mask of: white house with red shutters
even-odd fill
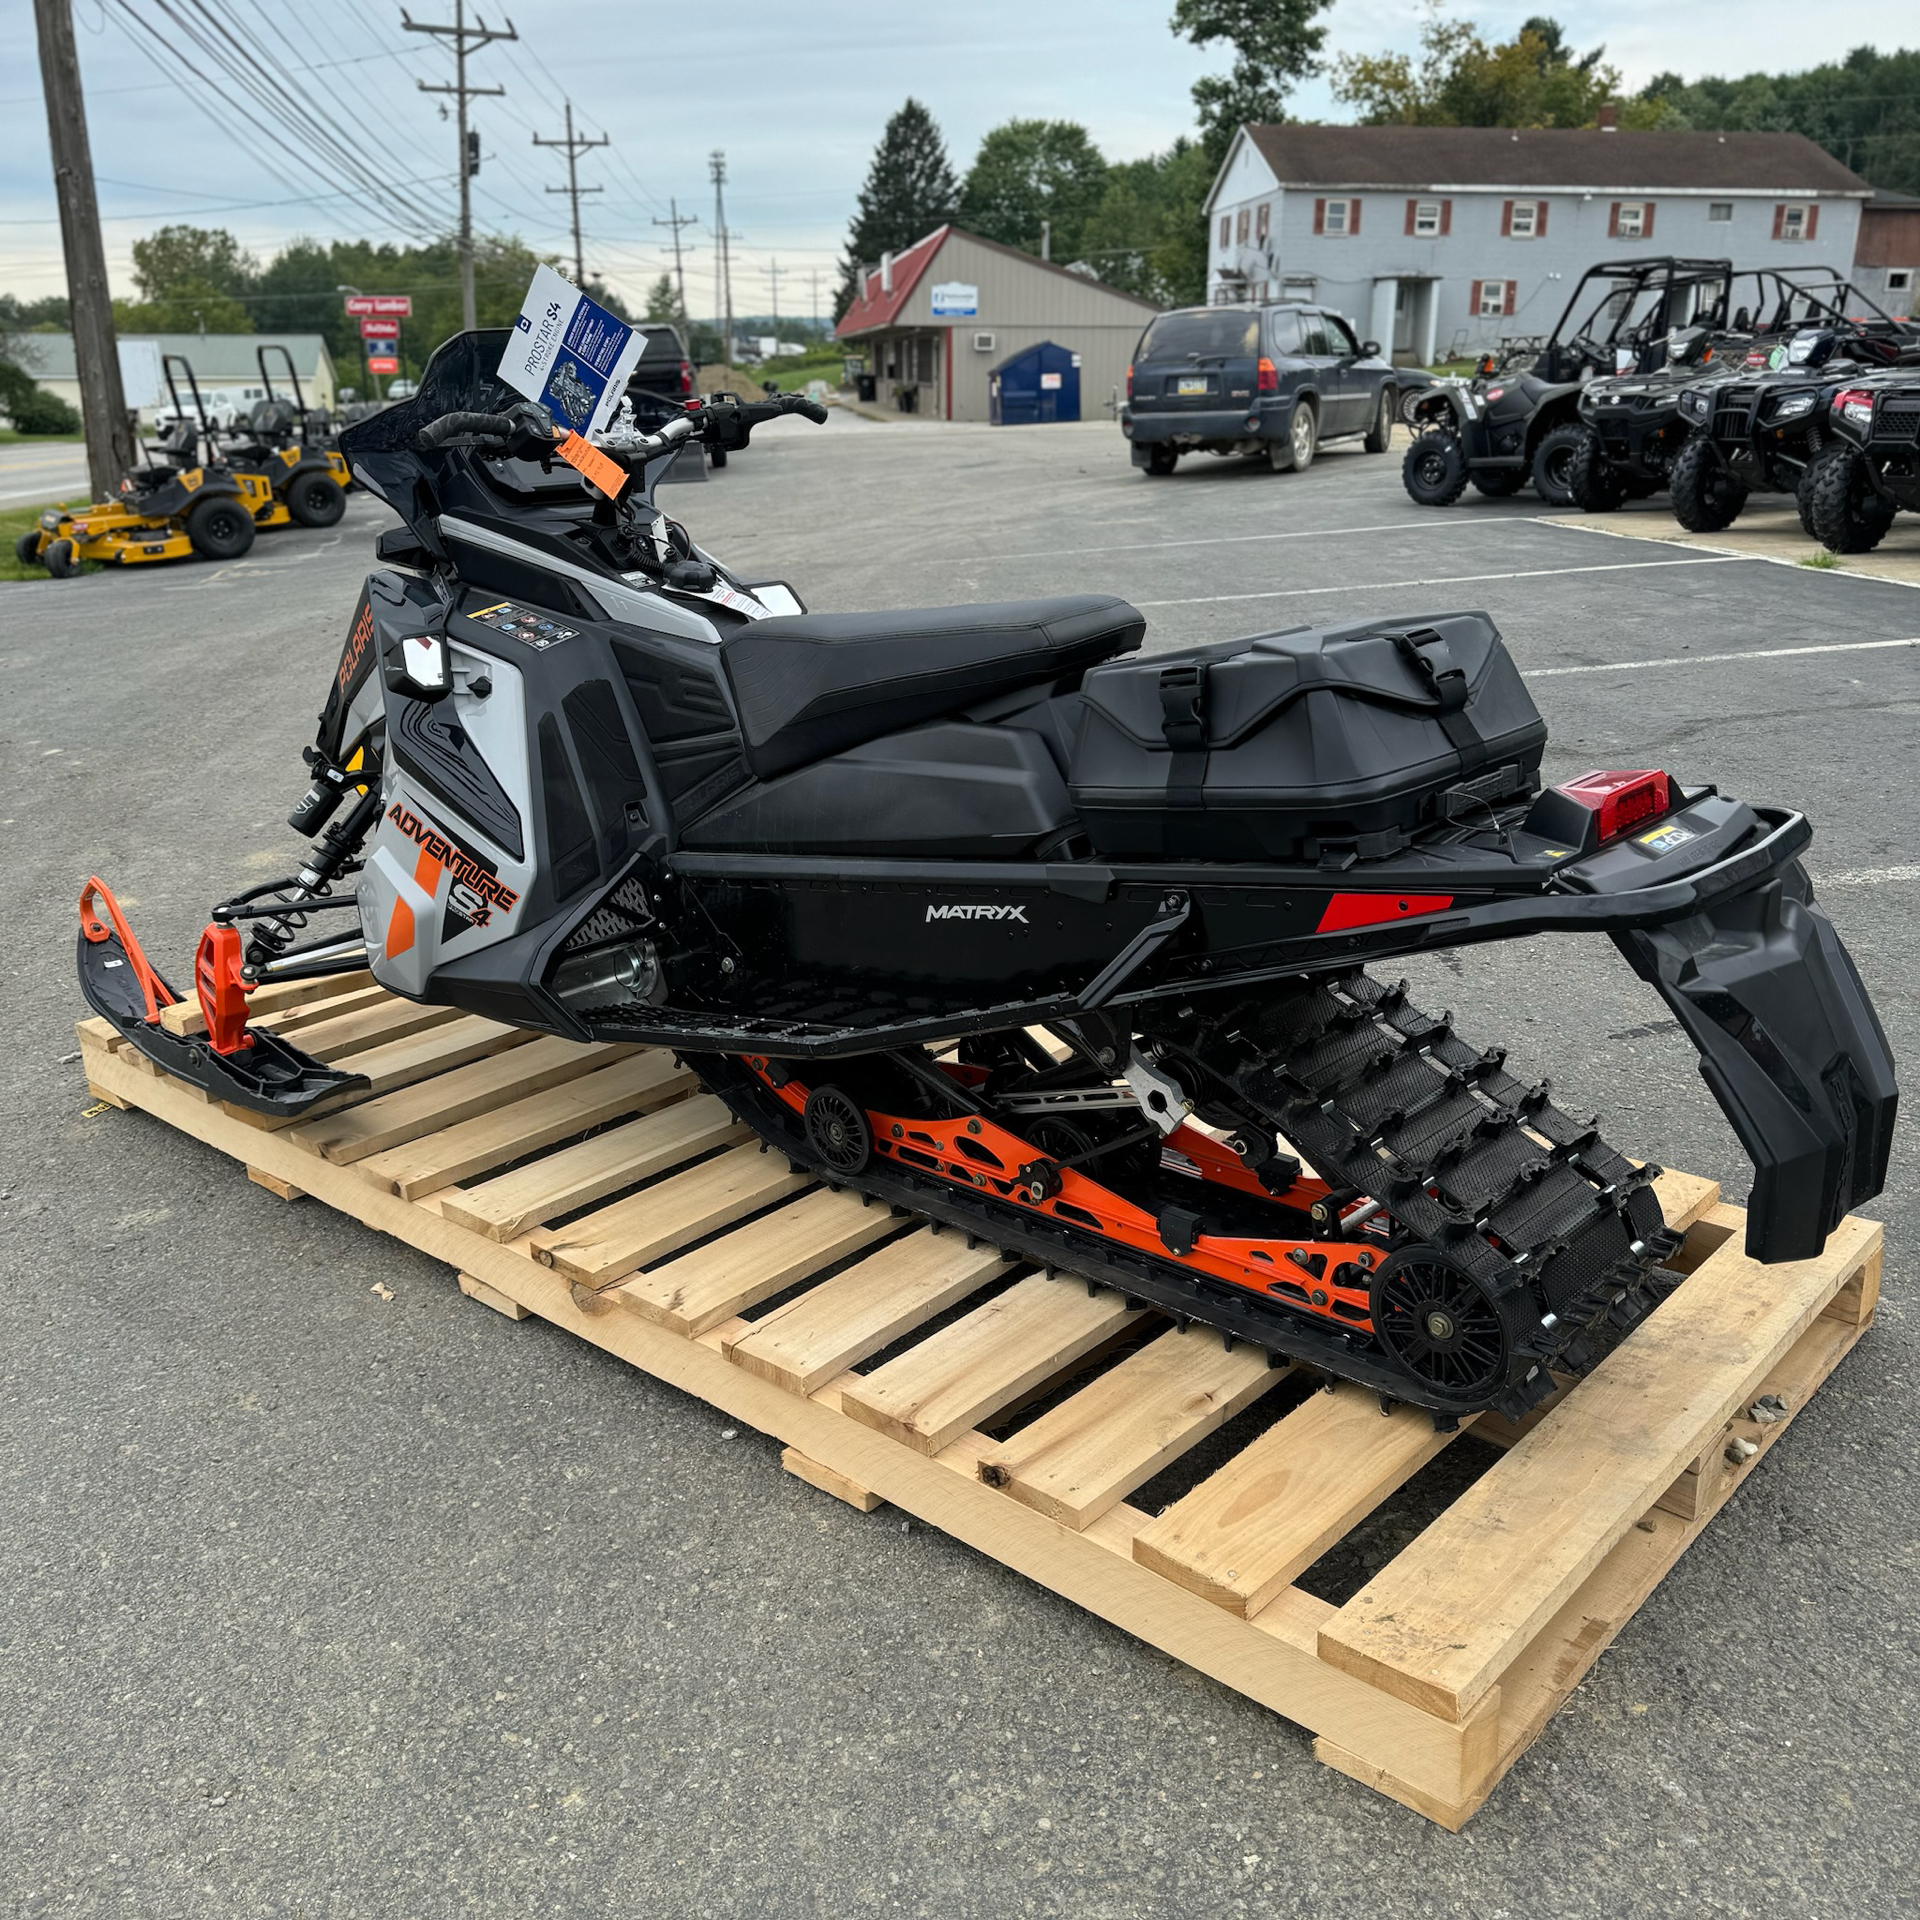
[[[1736,268],[1830,266],[1849,274],[1870,185],[1803,135],[1784,133],[1249,124],[1237,133],[1209,195],[1209,300],[1219,304],[1299,299],[1337,310],[1402,364],[1424,364],[1491,345],[1504,336],[1544,334],[1554,325],[1581,275],[1597,261],[1655,254],[1731,260]]]

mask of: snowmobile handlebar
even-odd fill
[[[421,428],[416,437],[416,444],[422,451],[437,448],[456,436],[462,435],[504,443],[511,438],[519,424],[511,415],[456,411],[442,415]]]

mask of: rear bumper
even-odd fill
[[[1123,423],[1123,430],[1136,447],[1186,443],[1203,444],[1284,438],[1291,415],[1291,406],[1254,405],[1238,408],[1143,413],[1135,409]]]
[[[1757,1260],[1772,1262],[1812,1257],[1848,1211],[1882,1191],[1898,1099],[1891,1051],[1853,964],[1797,862],[1758,889],[1729,895],[1690,919],[1617,933],[1616,942],[1637,973],[1660,992],[1699,1052],[1701,1073],[1756,1168],[1749,1204],[1746,1251]]]

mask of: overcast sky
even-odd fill
[[[581,177],[605,190],[584,202],[588,265],[635,298],[667,262],[669,199],[702,219],[689,233],[689,305],[712,311],[710,148],[726,149],[736,309],[765,311],[777,262],[780,311],[801,314],[828,300],[853,198],[885,119],[910,92],[932,108],[961,172],[984,130],[1011,116],[1079,119],[1111,159],[1143,156],[1191,128],[1191,81],[1228,63],[1171,37],[1171,0],[978,0],[950,9],[844,0],[675,6],[520,0],[498,9],[482,0],[487,20],[515,24],[521,40],[477,55],[469,80],[508,89],[475,108],[485,147],[475,220],[547,250],[567,246],[562,156],[530,145],[532,134],[557,135],[568,96],[580,124],[613,144],[582,158]],[[131,292],[130,242],[170,219],[227,227],[263,256],[293,234],[405,240],[407,233],[332,185],[326,170],[282,144],[269,149],[279,175],[253,164],[260,146],[216,100],[198,101],[167,73],[120,0],[72,0],[115,291]],[[212,0],[243,34],[273,52],[428,219],[454,203],[454,131],[414,82],[450,79],[451,57],[437,41],[401,31],[397,0]],[[1817,44],[1805,35],[1806,0],[1592,0],[1556,10],[1582,49],[1601,39],[1631,89],[1666,68],[1687,75],[1807,64],[1861,42],[1894,46],[1903,10],[1861,0],[1822,0]],[[0,42],[15,51],[0,90],[0,289],[26,297],[65,290],[29,0],[0,0]],[[1411,0],[1335,0],[1328,51],[1413,49],[1421,15]],[[1502,38],[1550,0],[1458,3],[1454,11]],[[1302,117],[1346,117],[1319,80],[1293,101]],[[133,0],[141,19],[167,29],[167,8],[190,17],[197,0]],[[417,0],[416,20],[451,19],[451,0]]]

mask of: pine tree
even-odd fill
[[[887,123],[860,194],[849,234],[835,307],[836,317],[843,315],[857,294],[862,273],[877,264],[884,253],[900,252],[955,216],[960,192],[937,124],[923,104],[910,97]]]
[[[685,317],[681,310],[676,286],[672,275],[663,272],[649,289],[644,316],[648,321],[685,324]]]

